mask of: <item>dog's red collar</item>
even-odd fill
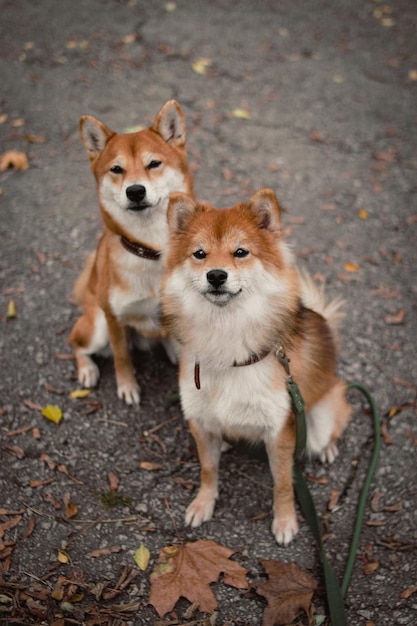
[[[120,239],[123,246],[126,250],[135,255],[145,259],[152,260],[158,260],[162,253],[147,246],[138,242],[134,242],[122,235]]]
[[[232,367],[241,367],[251,365],[257,363],[265,358],[271,351],[270,349],[266,349],[258,354],[252,353],[247,360],[242,362],[238,362],[234,361]],[[201,388],[200,379],[200,363],[196,360],[194,368],[194,379],[195,385],[198,390]]]

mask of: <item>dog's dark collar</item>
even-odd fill
[[[269,349],[265,349],[258,354],[252,353],[246,361],[238,362],[234,361],[232,367],[239,367],[248,366],[257,363],[265,358],[272,351]],[[199,389],[201,388],[200,379],[200,363],[196,360],[194,368],[194,380],[196,388]]]
[[[141,243],[134,242],[122,235],[120,239],[123,246],[126,250],[135,255],[142,258],[150,260],[158,260],[162,253],[147,246]]]

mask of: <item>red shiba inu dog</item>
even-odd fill
[[[193,194],[193,187],[185,150],[185,122],[181,107],[172,99],[163,106],[150,128],[132,134],[116,134],[92,116],[83,116],[80,120],[80,135],[90,160],[97,185],[97,193],[104,226],[104,233],[94,254],[89,259],[75,286],[74,296],[84,313],[73,326],[68,342],[74,346],[79,382],[86,387],[96,386],[99,376],[99,370],[91,355],[102,350],[110,343],[113,352],[118,396],[128,404],[139,403],[139,386],[136,380],[128,346],[127,327],[132,327],[146,338],[165,338],[158,320],[158,313],[162,267],[161,252],[166,245],[168,230],[166,214],[170,192],[177,191]],[[172,348],[166,343],[168,355],[175,358]]]
[[[351,409],[345,397],[346,386],[336,375],[337,323],[340,317],[340,301],[327,302],[312,280],[302,276],[297,269],[290,251],[283,240],[279,205],[273,190],[262,189],[247,201],[228,209],[214,209],[210,205],[198,203],[184,194],[172,194],[168,210],[170,235],[165,261],[166,271],[162,284],[162,305],[165,325],[180,343],[180,387],[182,408],[196,442],[201,466],[201,484],[197,495],[186,511],[186,523],[194,527],[211,518],[218,493],[218,469],[223,437],[234,440],[244,439],[265,444],[274,483],[274,514],[272,530],[278,543],[288,544],[298,531],[292,481],[292,469],[295,444],[295,427],[284,367],[276,357],[276,350],[282,347],[291,361],[291,372],[304,397],[308,426],[307,451],[331,462],[337,454],[336,440],[349,422]],[[307,307],[311,301],[317,310]]]

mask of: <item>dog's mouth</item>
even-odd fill
[[[130,211],[135,212],[139,212],[143,211],[152,206],[150,203],[143,201],[144,202],[136,203],[131,203],[127,206],[127,210]]]
[[[212,288],[203,293],[204,297],[210,302],[220,307],[225,306],[232,300],[241,294],[242,290],[240,289],[236,292],[232,292],[225,289],[219,288],[218,289]]]

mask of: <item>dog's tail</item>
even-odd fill
[[[91,273],[95,262],[96,254],[96,250],[95,252],[90,253],[86,260],[84,267],[81,273],[77,279],[74,285],[71,296],[71,301],[80,306],[84,299],[84,295],[86,291],[90,278]]]
[[[323,285],[317,285],[309,273],[305,269],[299,270],[301,294],[302,301],[305,306],[319,314],[326,320],[331,330],[335,342],[338,347],[340,343],[339,328],[342,320],[345,316],[343,309],[345,301],[340,297],[329,299],[325,292]]]

